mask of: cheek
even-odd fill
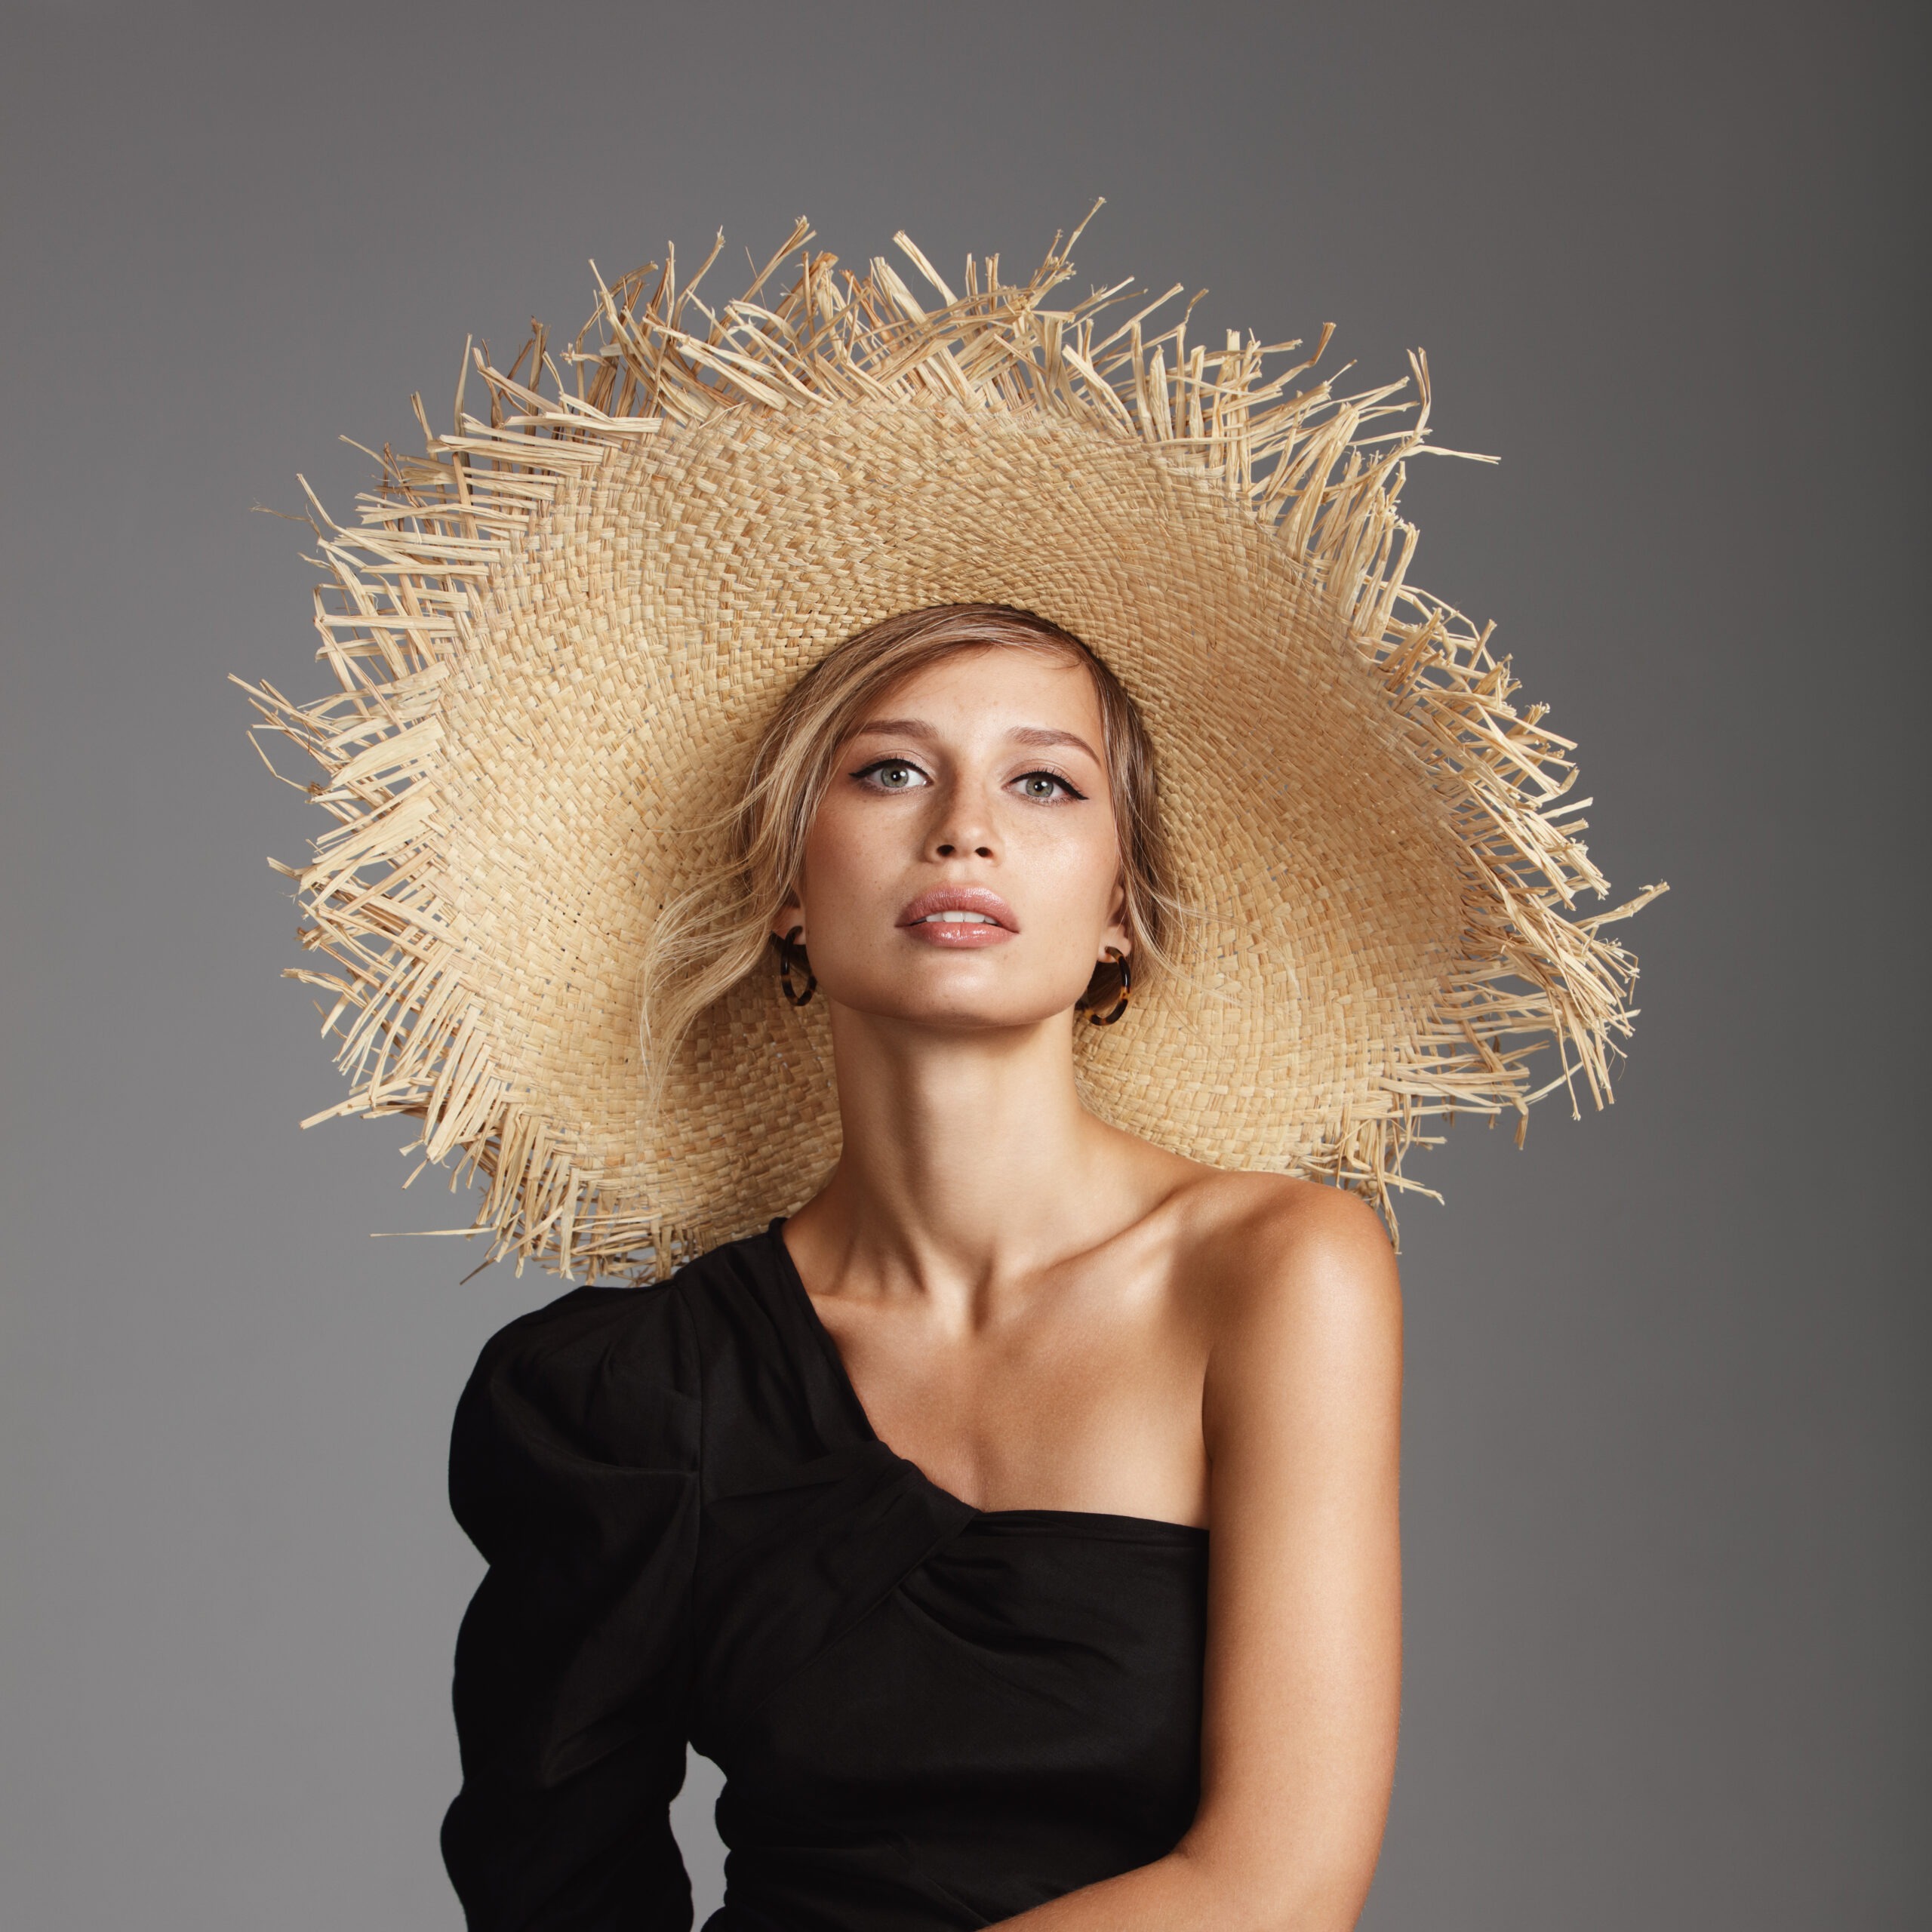
[[[819,809],[806,841],[804,862],[808,894],[827,907],[864,900],[869,893],[887,890],[894,874],[894,857],[896,849],[890,828],[881,823],[881,815],[844,808],[844,801],[829,798]]]
[[[1075,829],[1044,826],[1034,838],[1014,841],[1014,855],[1047,910],[1069,919],[1104,918],[1111,908],[1121,858],[1110,821]]]

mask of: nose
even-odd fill
[[[928,838],[928,856],[943,860],[969,855],[989,860],[997,856],[991,808],[982,787],[970,780],[958,780],[942,789]]]

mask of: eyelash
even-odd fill
[[[1063,774],[1053,768],[1042,767],[1019,775],[1022,779],[1038,776],[1046,777],[1054,780],[1063,787],[1066,794],[1075,799],[1083,799],[1086,795]]]
[[[863,782],[884,768],[901,768],[924,772],[914,760],[900,757],[888,757],[878,759],[850,774],[854,780]],[[1017,775],[1016,781],[1035,777],[1047,777],[1063,788],[1064,795],[1073,800],[1084,799],[1087,796],[1062,773],[1051,768],[1039,767]],[[883,790],[889,789],[875,786],[873,789]]]

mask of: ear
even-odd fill
[[[787,937],[793,928],[804,924],[804,911],[799,889],[795,887],[787,892],[771,922],[771,930],[774,935],[781,939]],[[804,943],[804,935],[801,934],[801,943]]]
[[[1128,923],[1126,886],[1123,875],[1117,880],[1108,924],[1102,937],[1102,949],[1097,955],[1097,963],[1106,964],[1105,947],[1112,946],[1124,955],[1131,954],[1134,943],[1131,930]]]

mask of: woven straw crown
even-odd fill
[[[1592,918],[1574,916],[1580,894],[1607,890],[1582,844],[1567,754],[1469,622],[1405,582],[1415,533],[1395,513],[1404,463],[1427,434],[1428,378],[1339,398],[1303,359],[1232,334],[1211,351],[1110,288],[1057,309],[1045,298],[1070,277],[1069,240],[1021,284],[970,259],[957,296],[903,235],[897,242],[934,293],[928,308],[882,258],[862,278],[837,273],[803,223],[743,297],[713,312],[667,261],[608,286],[560,372],[540,328],[506,374],[469,349],[488,415],[457,414],[420,460],[383,451],[381,483],[349,531],[310,500],[328,571],[315,617],[337,690],[309,705],[248,685],[262,721],[312,752],[325,776],[308,790],[334,821],[295,879],[309,946],[335,969],[291,972],[325,989],[349,1095],[322,1114],[414,1117],[421,1157],[488,1180],[477,1220],[492,1250],[572,1274],[655,1276],[808,1198],[838,1155],[838,1117],[823,1004],[794,1011],[757,974],[716,1003],[681,1047],[659,1114],[646,1116],[638,1044],[638,968],[654,912],[720,857],[714,822],[780,696],[831,646],[891,614],[942,603],[998,602],[1035,611],[1084,639],[1134,694],[1154,737],[1183,892],[1205,915],[1180,941],[1181,966],[1116,1027],[1076,1029],[1081,1093],[1101,1117],[1202,1161],[1327,1177],[1386,1204],[1404,1152],[1432,1114],[1523,1109],[1560,1084],[1607,1100],[1611,1036],[1628,1033],[1635,961],[1601,931],[1663,888]],[[1554,1042],[1561,1068],[1538,1088],[1527,1061]]]

